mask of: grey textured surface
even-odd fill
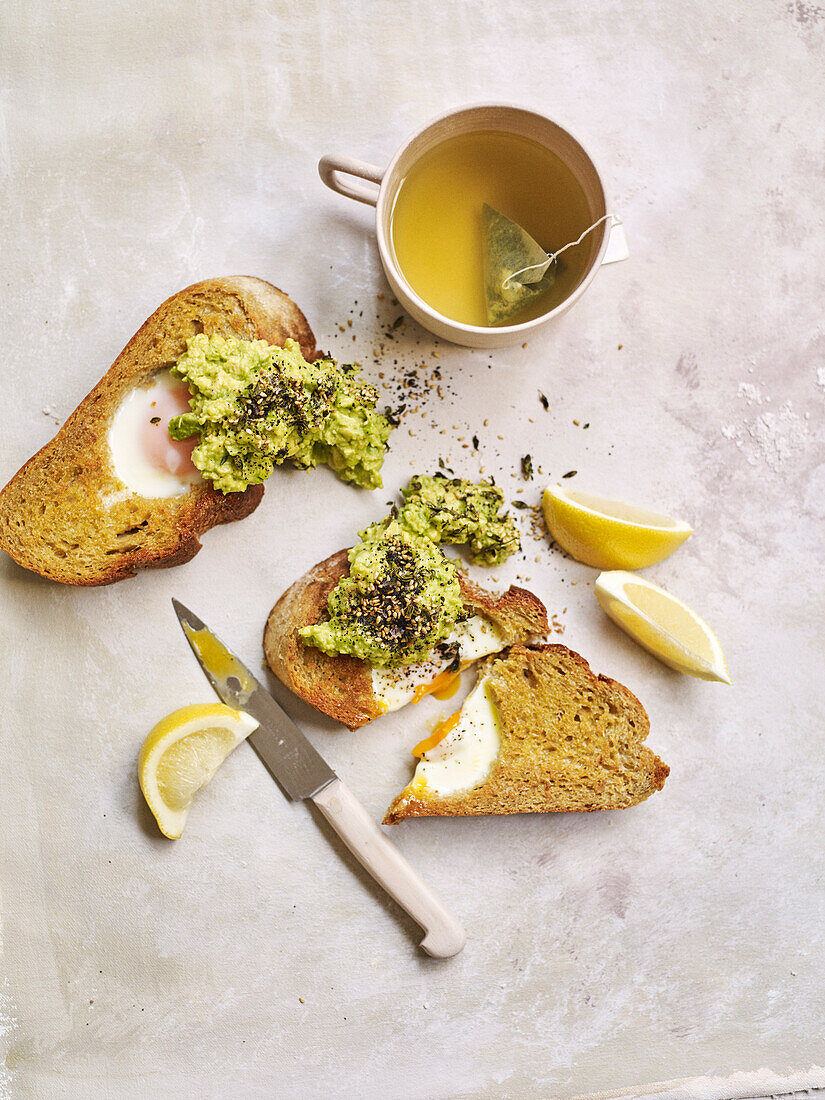
[[[698,4],[440,3],[90,2],[72,5],[6,0],[0,25],[0,230],[3,276],[0,482],[43,444],[155,306],[173,290],[212,273],[258,273],[292,293],[324,345],[386,383],[417,363],[442,370],[442,398],[431,388],[395,435],[382,493],[358,493],[322,472],[277,474],[250,520],[209,534],[193,563],[95,592],[58,588],[1,561],[3,644],[1,808],[3,978],[0,1023],[8,1053],[2,1088],[12,1097],[275,1096],[523,1097],[656,1092],[655,1082],[712,1077],[672,1095],[749,1095],[825,1084],[823,950],[823,527],[825,492],[822,170],[825,12],[804,2]],[[134,766],[143,735],[170,708],[210,697],[170,610],[175,593],[255,667],[267,609],[293,577],[352,538],[414,470],[430,468],[441,454],[466,476],[485,470],[533,504],[543,483],[576,468],[575,484],[669,510],[692,521],[697,533],[674,557],[647,571],[713,622],[728,653],[733,688],[678,677],[636,648],[603,617],[592,594],[593,574],[525,533],[525,557],[494,573],[502,583],[520,574],[560,616],[566,642],[639,695],[652,715],[651,744],[673,768],[665,790],[635,810],[602,816],[410,822],[395,829],[396,842],[464,918],[470,937],[464,954],[445,964],[418,956],[412,930],[368,884],[304,807],[287,804],[251,752],[242,746],[199,798],[180,843],[163,841],[141,803]],[[485,99],[518,100],[558,118],[591,148],[626,224],[632,259],[603,271],[581,303],[540,340],[493,356],[434,344],[410,323],[374,362],[380,331],[397,316],[383,289],[368,213],[323,190],[314,166],[324,151],[385,161],[404,135],[447,107]],[[323,753],[377,818],[410,773],[408,750],[440,705],[430,702],[350,736],[293,707]],[[545,473],[531,484],[514,475],[525,451]],[[477,431],[480,454],[462,446]]]

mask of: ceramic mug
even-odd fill
[[[460,134],[482,130],[504,131],[533,139],[558,156],[574,174],[582,188],[590,208],[591,224],[609,213],[604,186],[593,161],[576,138],[552,120],[532,110],[510,105],[491,104],[468,107],[447,113],[425,126],[402,145],[385,169],[345,156],[323,156],[318,166],[321,179],[331,189],[344,196],[376,207],[376,232],[380,257],[389,283],[401,306],[421,325],[439,337],[461,345],[480,348],[494,348],[519,343],[571,308],[587,289],[601,264],[625,259],[628,254],[621,223],[609,216],[585,238],[580,247],[588,249],[588,260],[580,282],[562,303],[538,317],[518,324],[502,326],[478,326],[458,322],[436,311],[421,298],[407,281],[395,257],[391,233],[392,212],[402,181],[420,157],[443,140]]]

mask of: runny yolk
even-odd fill
[[[422,684],[416,687],[412,700],[413,703],[419,703],[427,694],[432,694],[440,700],[445,700],[453,696],[458,689],[460,683],[461,669],[453,671],[446,669],[441,672],[428,684]]]
[[[149,463],[157,469],[181,476],[198,473],[190,457],[199,440],[197,435],[185,440],[177,441],[170,438],[168,431],[169,422],[172,417],[189,409],[189,390],[185,383],[171,387],[157,386],[152,392],[152,400],[145,413],[141,436],[142,448]]]
[[[461,715],[461,710],[457,710],[435,729],[431,735],[420,742],[413,748],[412,754],[420,759],[424,754],[437,746],[458,723]]]

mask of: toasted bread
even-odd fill
[[[0,493],[0,547],[24,567],[53,580],[74,585],[104,585],[132,576],[141,568],[176,566],[191,559],[201,547],[199,536],[216,525],[242,519],[255,509],[263,496],[263,485],[252,485],[244,492],[223,495],[203,479],[179,497],[149,498],[124,490],[112,467],[106,432],[119,405],[132,389],[173,364],[185,350],[187,339],[198,333],[230,335],[282,345],[287,338],[297,340],[306,359],[316,358],[315,339],[302,312],[285,294],[267,282],[250,276],[209,279],[186,288],[165,301],[136,333],[101,380],[68,418],[55,437],[24,465]]]
[[[352,730],[356,730],[386,712],[373,693],[371,667],[367,662],[348,655],[331,656],[303,642],[298,633],[299,628],[321,621],[326,616],[329,593],[349,571],[348,552],[346,548],[317,564],[287,590],[272,609],[265,628],[264,649],[267,662],[276,676],[299,697]],[[531,592],[514,587],[497,597],[459,573],[463,601],[469,612],[483,616],[499,629],[509,643],[545,633],[548,628],[545,606]]]
[[[539,812],[583,812],[623,808],[639,803],[662,788],[670,769],[644,743],[649,731],[649,719],[640,701],[622,684],[592,672],[585,658],[561,645],[515,646],[506,653],[490,657],[479,668],[479,677],[486,677],[488,694],[499,714],[500,750],[486,779],[474,789],[440,797],[413,781],[393,802],[385,815],[384,824],[421,816],[458,816]]]

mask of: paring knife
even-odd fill
[[[461,951],[467,938],[463,927],[427,885],[271,695],[230,650],[190,611],[173,597],[173,607],[191,647],[214,690],[225,704],[245,711],[261,724],[247,739],[265,766],[292,801],[311,799],[357,859],[390,896],[426,931],[421,948],[431,956],[445,959]]]

